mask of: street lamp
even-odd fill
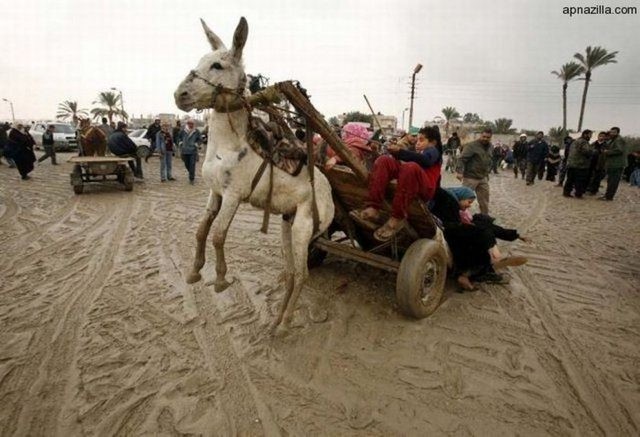
[[[408,108],[404,108],[402,112],[402,118],[401,129],[404,129],[405,115],[406,111],[410,109]]]
[[[415,90],[415,80],[416,74],[420,72],[422,68],[422,64],[418,63],[414,69],[412,76],[411,93],[410,111],[409,114],[409,122],[408,131],[409,131],[412,125],[413,111],[413,106]]]
[[[124,105],[123,98],[123,94],[121,90],[117,88],[113,87],[112,87],[109,89],[120,92],[119,93],[120,100],[121,102],[121,106],[122,116],[125,121],[128,121],[126,116],[125,115]]]
[[[13,103],[9,100],[5,98],[2,99],[2,100],[9,103],[11,111],[12,117],[12,121],[14,125],[15,123],[15,116],[14,112]]]

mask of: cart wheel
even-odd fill
[[[72,173],[70,175],[71,180],[71,184],[73,188],[74,193],[78,195],[83,193],[82,169],[80,165],[76,164],[73,169]]]
[[[442,298],[446,277],[447,260],[445,252],[438,242],[428,239],[419,239],[412,244],[403,256],[397,277],[396,290],[396,296],[401,310],[405,315],[417,318],[425,318],[436,310]]]
[[[131,191],[133,190],[134,182],[134,176],[132,171],[129,167],[124,170],[124,178],[123,183],[125,187],[125,191]]]

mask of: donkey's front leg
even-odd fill
[[[200,281],[201,277],[200,271],[205,262],[205,252],[206,240],[211,226],[218,213],[220,207],[221,197],[210,191],[209,197],[207,203],[205,216],[201,220],[196,233],[196,251],[194,261],[191,272],[187,275],[187,283],[190,284]]]
[[[213,222],[213,230],[212,237],[213,243],[216,253],[216,270],[215,291],[219,293],[223,291],[232,284],[226,280],[227,267],[224,252],[224,245],[228,229],[240,203],[240,198],[232,195],[228,195],[223,197],[217,216]]]

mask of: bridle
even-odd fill
[[[201,80],[213,88],[212,107],[214,106],[218,95],[225,94],[230,94],[244,100],[244,96],[243,95],[246,84],[246,74],[243,78],[236,89],[225,87],[220,84],[216,84],[212,82],[205,77],[200,74],[195,70],[191,70],[188,77],[192,79],[196,79],[196,78]]]

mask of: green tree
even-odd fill
[[[107,91],[99,94],[97,100],[92,103],[102,105],[102,107],[98,107],[91,109],[91,113],[95,119],[105,116],[108,118],[109,122],[113,122],[113,116],[120,116],[123,120],[128,118],[128,114],[117,107],[120,105],[120,98],[119,94]]]
[[[593,70],[600,66],[612,63],[618,63],[615,58],[619,51],[608,53],[606,49],[598,46],[595,47],[587,46],[585,55],[578,53],[574,54],[574,57],[581,63],[584,70],[585,77],[584,80],[585,81],[582,98],[581,107],[578,125],[578,132],[582,131],[582,126],[587,94]]]
[[[553,74],[563,81],[562,91],[563,107],[563,123],[562,127],[564,131],[566,131],[567,119],[567,94],[568,82],[575,79],[581,75],[584,71],[584,67],[576,62],[571,61],[571,62],[566,63],[561,67],[560,71],[552,71],[551,74]]]
[[[480,124],[482,123],[482,119],[480,117],[477,113],[465,113],[462,119],[464,123],[475,124]]]
[[[353,111],[346,114],[343,120],[344,123],[351,122],[363,122],[370,123],[373,127],[373,118],[371,115],[362,113],[357,111]]]
[[[548,136],[551,140],[551,141],[556,143],[561,144],[566,134],[566,128],[561,126],[557,127],[554,127],[550,128],[548,132]]]
[[[454,121],[459,120],[461,116],[459,112],[457,111],[455,107],[446,107],[441,110],[445,118],[445,133],[447,137],[449,132],[450,121]]]
[[[88,114],[85,109],[78,109],[78,105],[76,101],[64,101],[58,105],[58,111],[55,118],[62,120],[67,120],[71,119],[74,126],[77,125],[80,116],[86,117]]]
[[[503,118],[499,118],[492,122],[485,123],[484,127],[488,127],[491,128],[494,134],[511,134],[516,133],[516,129],[511,127],[513,123],[512,119]]]

